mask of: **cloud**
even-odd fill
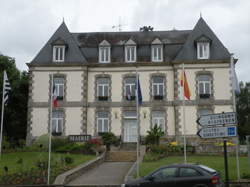
[[[150,0],[144,1],[146,0],[138,0],[138,4],[137,11],[134,12],[133,21],[133,27],[135,28],[139,26],[148,25],[153,26],[155,30],[170,30],[174,28],[177,29],[193,29],[201,14],[211,28],[229,51],[235,54],[235,57],[239,59],[236,68],[238,74],[239,80],[250,81],[250,78],[247,67],[249,63],[250,37],[250,18],[249,14],[250,6],[250,1],[241,0],[237,1],[233,0],[222,1],[214,0],[206,1],[208,0],[181,0],[183,1],[175,0],[157,0],[159,1]]]
[[[218,37],[228,49],[229,51],[234,53],[239,60],[236,67],[239,78],[239,80],[250,81],[250,76],[248,76],[249,53],[250,45],[250,18],[249,14],[250,6],[250,1],[244,0],[209,0],[129,0],[83,0],[52,0],[13,0],[1,2],[0,11],[1,34],[0,37],[0,51],[4,54],[16,58],[17,67],[21,69],[27,69],[25,63],[31,61],[55,31],[62,21],[63,17],[71,32],[115,31],[119,28],[111,29],[119,24],[119,18],[123,30],[136,30],[145,25],[151,25],[156,30],[185,29],[192,29],[198,20],[201,12],[203,17]]]

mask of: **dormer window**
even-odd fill
[[[109,63],[110,61],[110,47],[99,47],[99,62],[102,63]]]
[[[125,56],[126,62],[135,62],[136,60],[136,46],[126,46],[125,49]]]
[[[110,46],[109,42],[108,42],[105,40],[103,41],[99,44],[99,62],[102,63],[109,63],[110,61]]]
[[[151,58],[152,62],[162,62],[163,60],[163,45],[162,41],[158,38],[156,38],[152,41],[151,45],[152,43],[151,48]]]
[[[155,62],[162,62],[163,60],[163,49],[162,45],[152,45],[151,52],[152,61]]]
[[[136,56],[137,58],[136,49],[136,43],[131,39],[130,39],[126,42],[125,47],[125,61],[128,62],[136,62]]]
[[[53,46],[53,62],[64,62],[65,60],[65,46],[63,45],[59,45],[61,46]]]
[[[200,59],[209,59],[210,51],[210,46],[209,42],[198,42],[197,45],[197,58]]]

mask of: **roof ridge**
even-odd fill
[[[113,33],[111,34],[115,33],[119,34],[128,33],[149,33],[164,32],[191,32],[192,30],[192,29],[190,30],[167,30],[151,31],[146,32],[140,31],[123,31],[121,32],[117,31],[111,32],[113,31],[105,31],[101,32],[103,31],[93,32],[71,32],[71,34],[91,34],[106,33]]]

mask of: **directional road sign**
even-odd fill
[[[225,126],[227,127],[222,126],[221,127],[217,127],[203,128],[198,131],[197,134],[199,136],[202,138],[217,138],[232,137],[237,136],[237,127],[235,126]]]
[[[234,112],[229,112],[227,113],[221,113],[217,114],[203,115],[199,118],[198,117],[197,123],[202,126],[214,126],[219,125],[232,124],[236,124],[237,122],[236,113]]]

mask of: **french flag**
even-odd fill
[[[54,85],[53,88],[53,107],[58,107],[58,99],[57,96],[58,98],[57,93]]]

